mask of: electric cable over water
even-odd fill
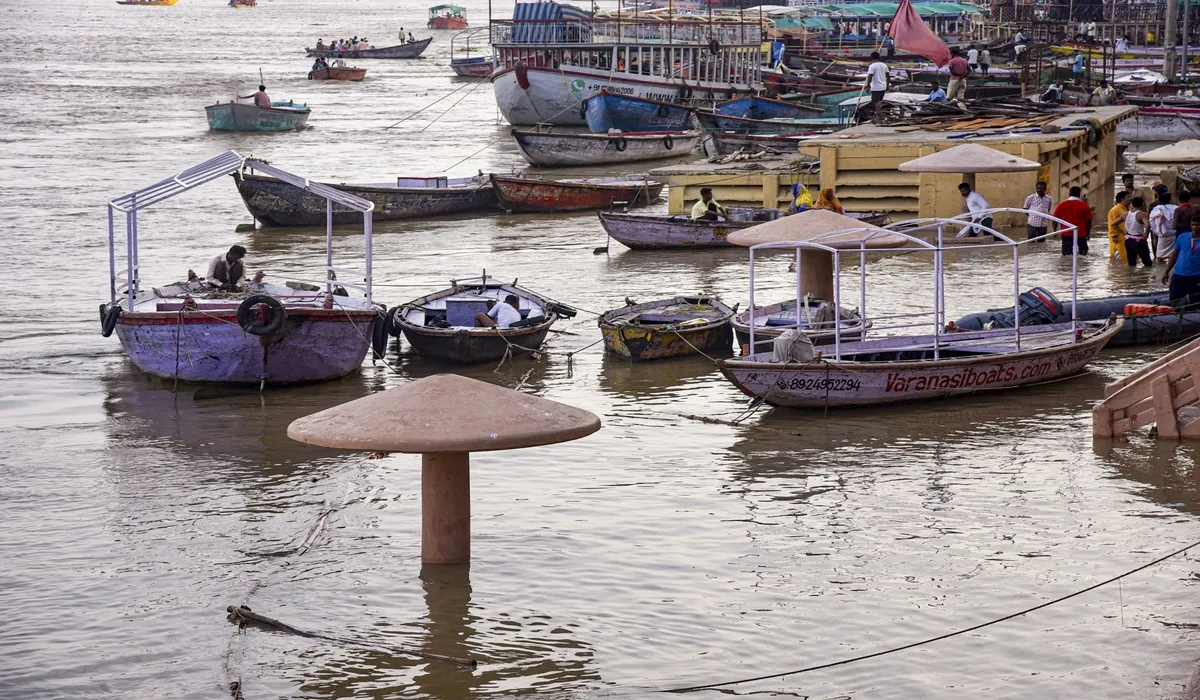
[[[850,658],[816,665],[794,670],[727,681],[660,690],[667,693],[686,693],[766,680],[776,679],[799,674],[846,665],[903,651],[972,632],[1025,615],[1079,596],[1118,581],[1182,554],[1200,545],[1200,540],[1133,569],[1085,588],[1020,611],[976,625],[908,644]]]

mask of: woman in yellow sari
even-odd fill
[[[820,194],[814,208],[819,209],[828,209],[836,212],[840,214],[845,214],[844,210],[832,188],[825,188]]]

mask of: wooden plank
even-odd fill
[[[1151,383],[1151,390],[1153,398],[1155,419],[1158,429],[1158,435],[1160,439],[1177,439],[1179,436],[1177,415],[1174,408],[1171,387],[1171,383],[1166,376],[1158,375]]]

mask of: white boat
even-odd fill
[[[496,52],[497,68],[491,77],[500,111],[511,125],[553,124],[558,125],[586,125],[582,101],[604,90],[610,93],[666,102],[683,102],[703,106],[742,95],[754,94],[762,88],[760,63],[763,32],[759,22],[725,20],[693,15],[668,17],[596,16],[556,2],[518,3],[512,20],[492,20],[492,44]]]
[[[253,168],[325,198],[329,202],[324,270],[315,280],[272,284],[254,281],[232,291],[220,291],[198,278],[145,289],[140,277],[138,212],[202,184],[242,171],[251,160],[231,151],[142,189],[109,202],[110,303],[100,305],[101,332],[106,338],[115,332],[131,361],[144,372],[165,379],[259,385],[313,382],[344,376],[359,369],[369,348],[381,356],[387,344],[386,323],[382,308],[374,303],[371,295],[372,203],[255,160]],[[332,208],[334,203],[363,215],[365,268],[358,270],[333,266]],[[125,238],[118,242],[114,221],[125,219]],[[344,280],[335,282],[334,271],[343,272]]]
[[[813,351],[813,340],[802,333],[802,319],[796,318],[796,330],[779,338],[771,352],[753,352],[746,357],[721,361],[721,371],[741,392],[776,406],[811,408],[876,406],[899,402],[948,398],[985,390],[1012,388],[1068,376],[1082,370],[1120,330],[1124,319],[1033,325],[1016,313],[1013,327],[955,333],[946,329],[944,253],[958,246],[944,243],[943,230],[961,228],[964,217],[901,222],[885,229],[848,229],[819,233],[801,241],[773,240],[750,246],[751,311],[746,323],[750,348],[760,347],[755,338],[759,327],[754,306],[754,266],[756,253],[795,249],[797,271],[813,267],[803,256],[833,257],[833,307],[841,308],[840,260],[847,256],[859,264],[860,310],[864,325],[843,329],[841,324],[834,325],[832,347],[824,345],[820,354]],[[867,315],[867,255],[895,253],[897,241],[912,255],[930,256],[933,268],[932,303],[922,307],[917,300],[907,300],[903,314],[872,316]],[[1013,249],[1014,290],[1020,287],[1018,243],[999,232],[991,232],[999,242],[991,245]],[[927,242],[917,235],[923,230],[937,230],[937,244]],[[802,293],[802,282],[797,272],[797,297]],[[737,235],[753,238],[751,228]],[[1017,292],[1014,307],[1023,308]],[[1013,214],[1022,210],[1003,209]]]
[[[617,132],[601,134],[512,129],[512,135],[526,160],[533,165],[553,167],[631,162],[688,156],[699,143],[700,133],[696,131],[670,132],[645,132],[631,133]]]

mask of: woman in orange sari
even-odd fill
[[[822,190],[814,207],[817,209],[828,209],[836,212],[840,214],[845,214],[844,210],[832,188],[827,188]]]

